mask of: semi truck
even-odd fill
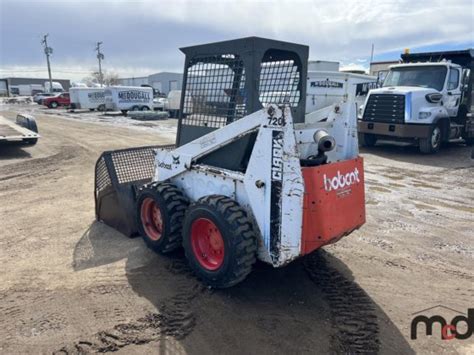
[[[463,139],[468,146],[474,143],[473,88],[474,49],[453,51],[414,53],[405,53],[401,55],[401,63],[391,66],[388,74],[381,88],[370,91],[360,113],[358,124],[359,140],[361,144],[369,147],[374,146],[379,139],[409,141],[417,143],[421,152],[428,154],[438,152],[442,144],[454,139]]]

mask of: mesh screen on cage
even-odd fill
[[[262,62],[261,67],[259,81],[259,99],[263,106],[271,103],[274,104],[287,104],[293,107],[297,106],[300,100],[300,96],[301,94],[298,88],[300,74],[297,66],[293,60],[282,60],[280,61],[274,61]]]
[[[214,127],[217,128],[224,126],[246,115],[246,104],[244,95],[245,73],[243,62],[238,56],[229,54],[215,56],[203,57],[194,60],[194,63],[188,67],[186,87],[183,109],[183,119],[182,124],[196,126]]]

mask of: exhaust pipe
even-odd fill
[[[321,152],[327,152],[332,151],[335,147],[336,143],[334,137],[330,135],[329,134],[326,130],[321,129],[319,130],[318,130],[314,133],[313,138],[318,147],[318,151]]]

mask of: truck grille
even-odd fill
[[[405,96],[397,94],[371,94],[369,97],[364,110],[363,121],[368,121],[394,123],[404,123],[405,109]]]

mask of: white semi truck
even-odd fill
[[[370,91],[361,112],[358,124],[359,140],[363,146],[374,146],[379,139],[410,141],[418,143],[421,153],[434,153],[438,151],[443,143],[453,139],[463,138],[467,144],[472,144],[474,140],[473,95],[473,76],[471,72],[474,66],[474,49],[456,51],[406,54],[401,55],[402,63],[392,66],[381,88]]]

